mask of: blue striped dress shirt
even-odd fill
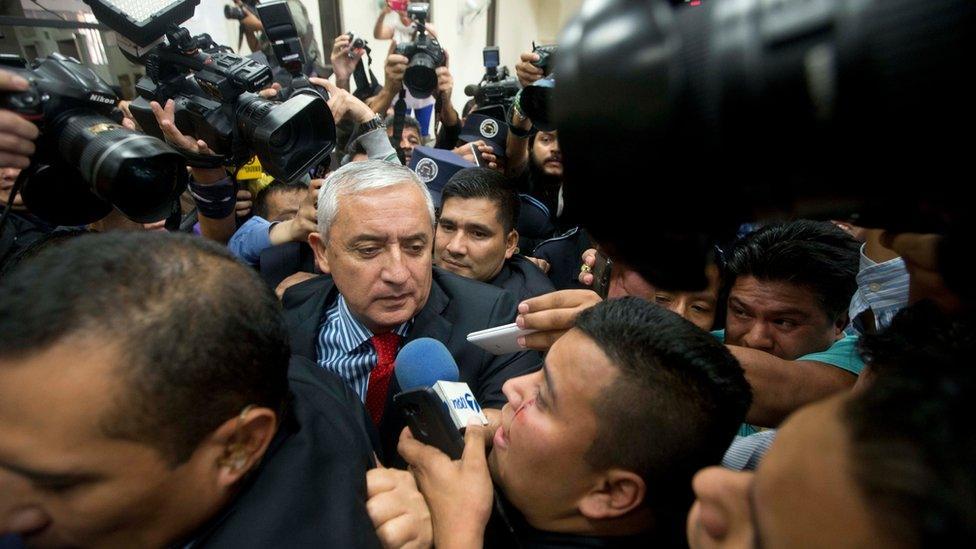
[[[319,366],[332,371],[344,380],[359,396],[361,401],[365,402],[370,373],[377,363],[378,356],[370,340],[374,334],[364,325],[352,315],[344,298],[340,294],[335,302],[326,312],[325,319],[319,332],[317,346]],[[405,339],[413,319],[397,327],[395,331],[401,338],[401,343]]]
[[[862,245],[860,256],[860,268],[857,277],[858,288],[852,298],[849,310],[852,326],[858,333],[865,333],[860,321],[859,315],[869,309],[874,313],[876,330],[880,331],[887,327],[897,312],[907,306],[909,289],[909,276],[903,259],[899,257],[880,263],[876,263],[864,254],[864,246]]]

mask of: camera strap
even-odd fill
[[[26,180],[33,171],[33,165],[21,172],[15,181],[10,192],[7,205],[5,207],[3,212],[0,216],[0,235],[2,235],[4,228],[13,209],[13,204],[23,185]]]
[[[371,69],[372,61],[370,48],[365,47],[367,62],[365,65],[361,56],[354,70],[353,75],[356,85],[356,91],[354,95],[361,100],[376,95],[381,87],[378,83],[375,75]],[[368,77],[366,66],[369,66],[368,73]]]
[[[221,155],[206,155],[198,153],[194,153],[186,150],[181,150],[180,154],[186,159],[189,166],[197,168],[221,168],[228,164],[232,163],[229,158]]]
[[[394,107],[393,135],[391,136],[392,143],[402,164],[406,166],[405,158],[405,154],[400,145],[405,120],[406,108],[406,103],[405,99],[406,89],[402,87]]]

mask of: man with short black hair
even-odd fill
[[[516,191],[499,172],[485,168],[467,168],[456,173],[442,191],[442,204],[435,235],[434,262],[438,266],[466,277],[488,283],[513,293],[520,301],[555,290],[545,273],[518,252],[518,232],[515,227],[519,212],[520,202]]]
[[[857,286],[856,279],[859,262],[859,245],[852,237],[829,222],[799,220],[788,223],[766,226],[738,241],[726,254],[724,281],[728,288],[728,307],[725,333],[717,332],[740,361],[753,388],[754,400],[748,422],[764,426],[773,426],[801,406],[852,386],[864,365],[856,350],[857,336],[845,336],[844,330],[849,322],[847,313],[850,300]]]
[[[275,299],[256,274],[215,243],[186,235],[116,233],[82,236],[48,248],[21,265],[0,283],[0,498],[0,534],[19,534],[29,545],[165,547],[360,546],[379,546],[366,507],[366,473],[373,463],[364,410],[356,398],[337,377],[302,359],[291,359],[285,326]]]
[[[701,464],[718,462],[750,405],[750,389],[734,357],[718,341],[679,316],[637,298],[630,297],[599,303],[578,316],[575,327],[554,344],[541,371],[511,380],[504,387],[510,401],[502,411],[502,425],[495,431],[491,452],[486,459],[484,427],[469,425],[462,460],[454,461],[438,450],[417,441],[404,429],[400,445],[430,506],[436,545],[449,541],[453,547],[481,546],[492,505],[492,480],[510,504],[515,532],[523,546],[670,547],[681,543],[685,515],[692,496],[689,480]]]
[[[298,181],[289,183],[281,180],[275,180],[258,192],[253,201],[253,214],[273,223],[283,221],[294,218],[297,213],[302,202],[308,193],[308,184],[302,181]]]
[[[390,143],[394,146],[404,151],[404,165],[409,166],[414,148],[424,143],[419,122],[414,118],[406,115],[403,120],[403,126],[399,143]],[[388,137],[393,138],[395,127],[395,116],[389,116],[384,121]]]

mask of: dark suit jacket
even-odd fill
[[[555,291],[554,285],[542,270],[522,255],[514,254],[511,258],[505,261],[501,270],[489,283],[494,286],[510,292],[515,295],[519,302]]]
[[[483,407],[501,408],[507,400],[501,391],[504,381],[539,369],[542,355],[532,351],[500,356],[493,355],[468,342],[465,337],[472,332],[513,322],[516,315],[517,302],[512,294],[489,285],[465,278],[435,267],[433,274],[431,291],[426,304],[416,316],[405,343],[420,337],[429,337],[444,343],[458,364],[459,380],[468,384]],[[333,304],[338,294],[331,277],[324,275],[289,288],[282,298],[291,339],[292,353],[317,362],[317,342],[325,311]],[[404,416],[392,400],[393,395],[401,391],[394,376],[391,384],[383,420],[378,428],[387,463],[402,464],[395,451],[400,432],[406,424]]]
[[[249,476],[232,502],[214,519],[193,536],[190,543],[181,543],[177,547],[190,548],[337,547],[378,548],[380,544],[366,509],[366,471],[373,466],[372,449],[366,433],[368,419],[356,394],[337,376],[300,357],[293,356],[288,371],[290,399],[278,430],[258,468]]]

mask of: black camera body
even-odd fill
[[[163,137],[150,105],[151,100],[162,104],[171,99],[175,102],[175,124],[181,132],[202,140],[219,156],[215,159],[187,154],[190,164],[199,167],[215,167],[219,165],[242,165],[255,153],[267,173],[283,181],[295,181],[330,154],[335,144],[334,121],[322,95],[311,90],[296,91],[284,103],[261,98],[256,92],[272,85],[273,75],[269,67],[251,59],[239,56],[214,43],[207,35],[191,37],[186,29],[174,27],[167,35],[168,45],[157,46],[146,58],[147,75],[137,83],[138,98],[131,103],[130,110],[141,127],[149,134]]]
[[[531,63],[533,65],[542,69],[547,77],[552,71],[554,64],[552,55],[556,53],[558,46],[556,45],[537,45],[533,43],[533,50],[532,52],[539,56],[538,60]]]
[[[507,77],[507,71],[501,71],[505,77],[497,81],[493,81],[483,82],[477,89],[474,95],[475,102],[480,108],[497,105],[507,108],[511,105],[515,97],[520,90],[518,82],[514,77]]]
[[[361,49],[365,50],[368,46],[368,42],[364,39],[360,37],[356,37],[352,32],[346,32],[350,40],[349,52],[347,55],[351,58],[355,58],[355,51]]]
[[[409,5],[407,13],[416,23],[418,34],[414,42],[398,44],[394,52],[407,57],[409,61],[403,80],[406,87],[415,98],[423,99],[432,95],[437,86],[436,69],[444,65],[445,61],[445,55],[437,40],[428,34],[425,25],[429,10],[429,4],[423,3],[414,3]]]
[[[118,99],[112,88],[91,69],[72,58],[55,53],[48,57],[38,59],[29,66],[17,56],[0,55],[0,65],[30,81],[30,88],[22,92],[0,93],[0,107],[12,110],[39,126],[41,133],[31,164],[22,175],[23,187],[21,191],[28,209],[37,216],[56,224],[69,225],[87,224],[106,216],[115,206],[130,219],[142,222],[156,221],[166,217],[172,209],[173,202],[185,189],[187,182],[186,164],[183,157],[162,140],[130,130],[121,125],[121,112],[116,107]]]

